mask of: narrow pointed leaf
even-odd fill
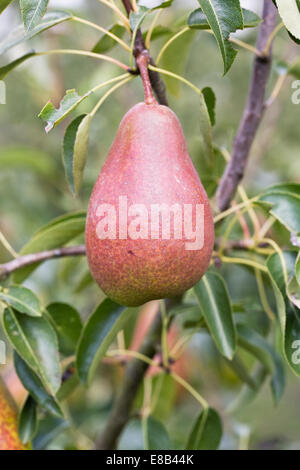
[[[243,29],[244,25],[244,20],[242,11],[239,0],[232,0],[225,2],[221,0],[198,0],[201,8],[207,18],[209,24],[215,36],[223,59],[224,67],[224,74],[229,70],[234,60],[237,53],[228,40],[230,33],[234,32],[238,29]]]
[[[59,360],[57,338],[52,326],[42,317],[36,318],[21,314],[9,307],[4,311],[3,318],[3,324],[5,332],[13,347],[32,370],[39,376],[48,392],[54,395],[60,386],[61,378],[61,372]]]
[[[75,213],[72,213],[61,216],[53,220],[38,231],[28,243],[24,246],[20,252],[20,255],[23,255],[56,248],[61,247],[79,235],[84,232],[86,215],[85,212],[79,212]],[[22,268],[14,273],[13,278],[16,283],[20,283],[33,272],[40,263],[35,263],[35,264]]]
[[[215,113],[216,101],[216,97],[214,92],[211,87],[206,87],[202,89],[202,91],[210,118],[211,124],[213,127],[215,124]]]
[[[206,274],[194,288],[194,291],[202,313],[215,343],[221,354],[230,359],[232,358],[236,349],[236,332],[233,320],[233,315],[228,292],[224,281],[220,275],[212,272],[207,272]]]
[[[88,146],[89,132],[91,117],[89,114],[84,114],[79,116],[72,121],[66,130],[63,143],[63,159],[67,181],[73,194],[77,194],[79,191],[82,179],[87,156]]]
[[[211,29],[206,16],[200,7],[191,13],[188,19],[188,24],[191,28],[202,29]],[[248,9],[242,8],[242,11],[244,19],[244,28],[249,28],[258,26],[262,20],[257,14]]]
[[[21,440],[23,444],[29,443],[35,435],[37,431],[38,422],[37,417],[37,405],[34,399],[29,395],[28,396],[24,404],[20,413],[18,424],[18,432]]]
[[[19,58],[2,67],[0,67],[0,80],[1,80],[11,71],[22,63],[26,61],[28,59],[36,55],[37,54],[33,51],[30,52],[25,54]]]
[[[15,351],[14,358],[14,366],[18,376],[25,389],[29,392],[36,402],[48,412],[53,415],[60,417],[63,417],[63,413],[58,403],[55,398],[47,393],[40,379],[32,370],[22,359]]]
[[[117,304],[109,299],[105,299],[98,307],[88,320],[83,330],[77,352],[77,359],[76,361],[78,374],[82,382],[87,383],[92,376],[95,369],[104,355],[120,329],[122,329],[129,317],[135,310],[124,307]]]
[[[253,330],[252,330],[244,325],[238,325],[237,329],[239,342],[240,346],[256,357],[272,375],[271,386],[273,397],[276,404],[280,401],[284,391],[286,382],[284,366],[281,358],[273,348],[263,337]]]
[[[37,26],[46,12],[49,0],[20,0],[20,5],[23,21],[25,28],[26,32],[30,31],[36,26]]]
[[[118,43],[112,38],[108,35],[104,34],[96,44],[92,50],[92,52],[100,54],[103,54],[109,51],[115,47]],[[126,30],[123,26],[119,24],[115,24],[108,29],[108,31],[116,36],[120,39],[124,36]]]
[[[289,254],[284,254],[283,259],[277,252],[268,258],[267,263],[268,270],[273,284],[274,292],[277,305],[278,314],[280,322],[281,340],[283,354],[287,362],[292,370],[296,375],[300,376],[300,363],[295,358],[295,341],[299,340],[300,334],[300,325],[299,316],[300,311],[296,307],[292,308],[287,295],[284,272],[290,259]],[[282,261],[286,264],[283,266]]]

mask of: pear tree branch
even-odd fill
[[[256,48],[260,54],[255,57],[254,62],[251,82],[248,97],[239,128],[233,144],[233,148],[231,157],[220,183],[217,193],[217,200],[219,209],[223,211],[229,207],[230,203],[243,176],[254,140],[265,111],[265,99],[266,89],[270,74],[272,59],[272,49],[269,39],[276,27],[277,19],[277,10],[271,0],[264,0],[263,11],[263,21],[260,26],[259,31]]]
[[[85,245],[77,245],[79,246],[64,247],[51,250],[48,250],[36,253],[23,255],[15,259],[3,264],[0,264],[0,281],[3,280],[15,271],[27,266],[40,262],[51,259],[64,257],[75,256],[80,256],[85,255],[86,252]]]

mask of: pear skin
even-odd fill
[[[12,398],[9,393],[0,376],[0,450],[27,450],[31,447],[23,444],[20,439],[18,435],[18,417],[17,410]]]
[[[138,103],[123,118],[105,164],[100,173],[93,190],[88,209],[86,228],[86,240],[87,258],[92,275],[103,291],[113,300],[125,306],[137,306],[155,299],[170,298],[180,295],[197,283],[208,268],[214,244],[214,232],[213,219],[208,198],[188,153],[181,125],[176,115],[167,107],[155,103]],[[192,239],[185,223],[191,214],[193,229],[197,237],[197,242],[191,243]],[[157,218],[157,209],[163,204],[167,209],[166,216]],[[196,225],[196,206],[202,214],[201,224]],[[188,206],[193,212],[183,212]]]

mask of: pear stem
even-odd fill
[[[149,55],[147,50],[145,50],[137,57],[136,61],[139,68],[140,73],[142,80],[144,88],[145,102],[147,105],[151,105],[157,103],[157,102],[154,96],[150,80],[149,74],[148,67],[150,60]]]

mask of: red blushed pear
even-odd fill
[[[177,117],[169,108],[158,104],[153,96],[148,76],[147,65],[141,62],[140,68],[145,90],[145,102],[137,104],[124,116],[111,149],[94,187],[89,204],[86,227],[86,240],[87,258],[92,275],[104,292],[114,301],[127,306],[137,306],[154,299],[169,298],[182,294],[198,282],[208,268],[212,253],[214,241],[213,219],[208,198],[187,151],[183,130]]]
[[[28,450],[30,447],[22,443],[18,435],[18,417],[17,410],[12,398],[9,393],[0,376],[0,450]]]

